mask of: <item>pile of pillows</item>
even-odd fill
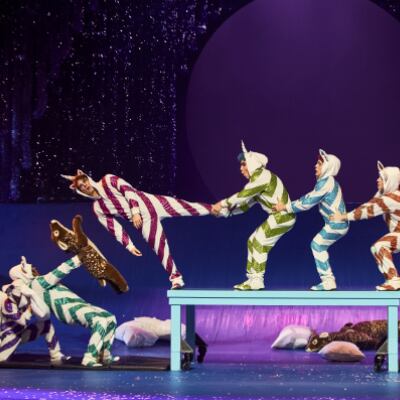
[[[289,325],[282,329],[277,338],[271,346],[274,349],[304,349],[314,331],[307,326]],[[332,341],[321,349],[318,353],[324,358],[330,361],[352,362],[364,360],[365,356],[355,344],[343,341]]]
[[[171,326],[171,320],[160,320],[156,318],[148,317],[138,317],[131,321],[126,322],[117,327],[116,332],[116,339],[123,341],[128,347],[151,347],[159,340],[170,340]],[[185,338],[186,332],[186,326],[182,323],[181,330],[182,338]]]

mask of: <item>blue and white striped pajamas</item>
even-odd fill
[[[335,279],[329,261],[328,248],[333,244],[344,236],[348,232],[349,226],[348,221],[340,222],[333,222],[329,220],[329,216],[337,212],[343,214],[347,213],[340,186],[333,176],[329,176],[318,180],[314,190],[297,200],[292,202],[290,207],[292,211],[296,213],[308,210],[319,203],[319,211],[324,220],[325,224],[321,231],[314,237],[311,244],[311,248],[314,256],[317,269],[322,281],[328,278]]]

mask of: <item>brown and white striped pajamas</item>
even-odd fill
[[[384,276],[387,281],[399,276],[396,268],[393,262],[393,254],[400,252],[400,190],[382,195],[378,195],[346,215],[349,221],[355,221],[363,219],[367,219],[382,215],[389,229],[390,233],[385,235],[376,241],[371,247],[371,251],[378,265],[379,270]]]

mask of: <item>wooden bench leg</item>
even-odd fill
[[[388,372],[398,372],[399,368],[398,355],[398,306],[388,306]]]
[[[170,363],[170,367],[171,371],[181,371],[181,305],[171,305],[171,343],[170,350],[171,348]]]

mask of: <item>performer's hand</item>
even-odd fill
[[[133,255],[138,256],[142,256],[142,253],[135,247],[133,247],[130,251]]]
[[[219,202],[212,205],[211,213],[217,217],[220,213],[222,209],[222,207],[221,202]]]
[[[286,205],[280,201],[276,204],[276,205],[272,207],[275,212],[280,212],[286,210]]]
[[[340,222],[348,220],[347,219],[347,214],[342,214],[338,212],[329,217],[330,221],[336,222]]]
[[[132,222],[136,229],[140,229],[141,228],[143,223],[142,218],[140,214],[134,214],[132,218]]]

